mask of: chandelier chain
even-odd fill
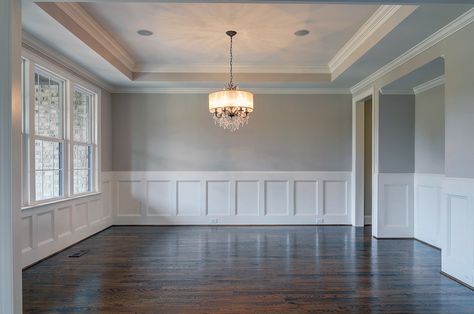
[[[230,36],[230,80],[229,87],[233,87],[233,36]]]

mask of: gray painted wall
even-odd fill
[[[415,96],[416,101],[415,110],[415,172],[420,173],[425,173],[444,174],[445,170],[445,125],[444,102],[444,86],[439,86]]]
[[[101,113],[100,117],[101,117],[100,125],[101,131],[101,171],[112,171],[112,124],[111,120],[112,116],[111,108],[111,94],[104,90],[101,90],[101,102],[100,107]]]
[[[414,173],[414,145],[415,107],[415,99],[414,95],[381,95],[379,102],[379,172],[384,173]]]
[[[457,32],[446,44],[446,53],[445,57],[446,67],[446,73],[445,77],[446,81],[445,90],[446,99],[445,108],[445,119],[446,125],[445,132],[446,136],[445,141],[445,162],[446,176],[451,177],[463,177],[474,178],[474,64],[471,57],[474,56],[474,23],[470,25]]]
[[[374,82],[373,89],[378,90],[429,62],[442,56],[445,60],[445,173],[446,177],[474,178],[474,96],[474,64],[471,59],[474,54],[474,40],[472,40],[474,32],[474,23],[471,23],[433,46]]]
[[[113,171],[351,171],[351,95],[255,95],[255,110],[251,117],[248,125],[234,133],[222,129],[215,125],[207,108],[208,104],[207,95],[201,94],[112,94],[113,145]]]

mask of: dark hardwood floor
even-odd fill
[[[23,276],[24,311],[28,313],[82,312],[135,313],[251,313],[332,312],[367,313],[374,312],[419,313],[474,313],[474,292],[440,274],[440,252],[424,244],[411,240],[376,240],[371,237],[370,228],[358,229],[351,227],[113,227],[62,252],[24,271]],[[90,249],[89,253],[79,258],[67,258],[69,254],[80,249]]]

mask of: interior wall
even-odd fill
[[[19,265],[25,267],[37,262],[110,226],[113,222],[112,208],[113,204],[112,188],[113,182],[113,176],[106,172],[111,170],[111,94],[67,68],[54,62],[54,58],[43,52],[25,47],[22,52],[23,56],[61,76],[75,80],[80,84],[98,92],[100,96],[99,121],[101,149],[100,160],[102,175],[98,183],[100,192],[43,204],[22,209],[19,213],[21,217],[20,227],[21,233],[20,249],[21,257]]]
[[[415,116],[415,173],[444,174],[445,170],[445,118],[444,89],[444,85],[442,85],[416,95]]]
[[[415,118],[415,99],[414,95],[381,95],[379,99],[379,173],[414,173],[414,168],[415,157],[414,144]]]
[[[372,83],[372,89],[377,90],[431,61],[442,56],[445,60],[445,175],[438,186],[441,197],[426,197],[432,200],[434,205],[440,207],[441,214],[440,225],[440,245],[442,253],[442,271],[470,286],[474,286],[474,162],[474,142],[472,134],[474,134],[474,108],[473,104],[474,94],[474,89],[472,85],[474,81],[474,64],[471,59],[474,54],[474,42],[472,38],[474,31],[474,11],[470,10],[457,21],[443,29],[443,33],[426,50],[422,51],[405,63],[393,69]],[[380,174],[378,180],[379,191],[376,215],[383,216],[383,210],[388,211],[390,215],[399,208],[400,202],[389,202],[399,198],[394,198],[396,190],[402,195],[399,183],[394,178],[386,179]],[[388,202],[384,195],[387,185],[393,186],[395,191],[390,196]],[[373,230],[383,228],[383,219],[379,218]],[[387,210],[384,201],[392,207]],[[452,35],[445,37],[450,30]],[[378,106],[377,98],[373,105]],[[410,184],[407,179],[406,186]]]
[[[371,216],[372,212],[372,111],[372,99],[368,99],[364,104],[364,216]]]
[[[216,126],[207,108],[208,100],[206,94],[113,94],[113,171],[351,171],[351,95],[255,95],[255,110],[252,114],[248,125],[234,133]]]
[[[446,125],[446,143],[445,141],[446,158],[445,163],[446,175],[450,177],[457,177],[474,178],[474,123],[474,90],[473,86],[474,78],[474,65],[471,58],[474,54],[474,42],[472,39],[474,31],[474,23],[470,25],[458,32],[454,42],[448,48],[447,54],[445,59],[446,65],[446,82],[445,86],[446,102],[446,109],[445,113]]]
[[[437,247],[441,247],[441,208],[442,190],[445,166],[444,160],[445,156],[445,121],[444,86],[442,85],[416,95],[415,124],[415,234],[416,238]]]
[[[190,224],[350,224],[352,125],[352,95],[255,95],[255,110],[252,114],[248,125],[233,133],[216,126],[208,109],[208,99],[206,94],[112,94],[113,150],[114,189],[115,211],[114,224],[155,224],[159,225]]]

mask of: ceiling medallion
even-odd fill
[[[233,55],[232,50],[233,38],[237,33],[234,31],[227,31],[226,33],[230,38],[230,80],[223,91],[214,92],[209,94],[209,110],[213,117],[216,124],[225,129],[228,129],[233,132],[237,130],[243,125],[248,123],[250,113],[253,111],[253,95],[251,92],[239,90],[237,85],[233,84]]]

